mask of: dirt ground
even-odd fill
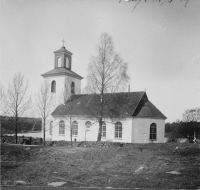
[[[35,187],[44,187],[53,182],[67,182],[62,187],[74,187],[115,188],[149,188],[153,189],[157,188],[162,189],[196,189],[200,188],[200,145],[196,144],[178,144],[170,143],[166,144],[156,144],[134,145],[129,145],[124,147],[112,148],[83,148],[79,147],[75,148],[57,147],[27,146],[1,144],[1,187],[11,186],[24,188],[24,186]],[[15,181],[25,181],[25,184],[20,184]]]

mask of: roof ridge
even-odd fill
[[[103,93],[106,94],[115,94],[113,95],[117,94],[121,94],[120,93],[122,94],[135,93],[145,93],[145,91],[136,91],[132,92],[122,92],[108,93]],[[100,95],[100,93],[94,94],[96,93],[90,93],[92,94],[88,93],[89,94],[75,94],[74,96],[78,95],[76,96],[80,95],[78,96],[83,95]],[[143,96],[145,94],[141,95]]]
[[[143,92],[143,95],[142,95],[140,100],[139,100],[137,105],[132,113],[132,115],[133,115],[138,106],[141,101],[143,97],[146,92],[145,91],[141,91]]]

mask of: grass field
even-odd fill
[[[130,145],[118,148],[84,148],[46,147],[8,145],[4,144],[1,145],[1,185],[3,186],[16,185],[16,180],[21,180],[26,182],[26,186],[47,186],[48,183],[55,182],[67,182],[63,187],[102,187],[125,188],[135,188],[184,189],[195,189],[200,188],[200,145],[196,144],[177,144],[169,143],[167,144],[156,144],[134,145]],[[166,173],[173,171],[181,173],[177,174]]]

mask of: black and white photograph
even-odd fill
[[[0,139],[1,171],[0,188],[4,190],[61,189],[182,189],[200,189],[200,0],[0,0]]]

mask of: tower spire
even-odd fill
[[[65,43],[64,39],[62,40],[63,44],[63,48],[64,47],[64,43]]]

